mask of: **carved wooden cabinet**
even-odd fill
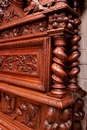
[[[79,65],[78,57],[80,56],[79,45],[78,43],[81,38],[78,33],[79,31],[78,27],[81,23],[81,20],[79,18],[79,6],[80,2],[77,0],[68,1],[66,0],[8,0],[1,0],[0,3],[0,130],[82,130],[81,121],[83,118],[85,113],[83,112],[84,103],[82,99],[86,94],[78,84],[77,77],[80,70]]]

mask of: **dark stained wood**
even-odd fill
[[[5,0],[1,0],[0,3],[0,130],[82,130],[81,121],[84,117],[85,114],[83,110],[84,104],[82,99],[86,94],[78,84],[77,77],[78,73],[80,72],[78,59],[80,55],[79,47],[78,43],[81,38],[78,33],[79,31],[78,27],[81,23],[81,20],[79,18],[79,0],[72,0],[71,2],[67,0]]]

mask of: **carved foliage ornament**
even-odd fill
[[[19,121],[20,122],[33,129],[37,127],[39,127],[40,121],[40,115],[39,117],[40,111],[40,106],[35,105],[17,98],[9,96],[10,95],[4,94],[2,93],[0,96],[1,97],[0,104],[0,108],[2,112],[3,112],[15,120]]]
[[[0,56],[0,70],[2,71],[3,69],[3,71],[18,72],[25,72],[29,74],[34,74],[35,76],[37,69],[37,56],[35,55],[2,55],[4,56]]]
[[[46,23],[46,22],[44,19],[43,21],[41,20],[40,22],[36,22],[32,24],[28,24],[20,26],[21,27],[16,27],[12,29],[6,30],[7,31],[3,30],[1,33],[0,31],[0,37],[1,39],[5,39],[15,37],[24,35],[33,34],[39,32],[43,32],[47,30]]]
[[[0,24],[2,24],[2,22],[11,22],[12,20],[15,16],[18,17],[20,16],[16,13],[18,12],[15,12],[15,9],[11,9],[11,11],[9,7],[11,6],[11,1],[9,0],[1,0],[0,3]]]
[[[8,0],[0,0],[0,24],[2,24],[2,22],[6,22],[4,23],[9,22],[11,22],[15,16],[16,17],[19,18],[27,15],[28,14],[44,10],[47,8],[45,7],[43,7],[38,0],[25,0],[26,6],[23,11],[22,7],[25,6],[23,4],[25,3],[23,1],[19,1],[13,0],[14,1]],[[19,12],[19,9],[21,13],[17,13]],[[16,10],[14,9],[16,8]],[[16,4],[16,7],[15,6]]]

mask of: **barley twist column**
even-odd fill
[[[80,19],[75,19],[74,22],[74,35],[71,40],[70,43],[69,58],[68,57],[69,65],[69,70],[68,77],[69,75],[68,88],[71,89],[73,91],[78,91],[76,90],[80,89],[79,84],[78,86],[77,76],[80,71],[80,69],[78,65],[79,65],[79,60],[78,59],[80,56],[80,51],[78,49],[79,47],[78,42],[79,42],[81,38],[78,33],[79,30],[78,27],[81,22]]]
[[[55,36],[54,39],[54,45],[55,47],[53,51],[54,55],[53,59],[53,63],[51,67],[53,72],[53,73],[52,77],[53,81],[52,89],[50,93],[52,96],[60,98],[64,97],[66,93],[66,89],[65,82],[67,78],[66,68],[66,64],[68,59],[66,52],[66,44],[67,40],[65,36]]]

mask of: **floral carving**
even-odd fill
[[[32,34],[38,32],[42,32],[46,31],[46,21],[44,20],[45,21],[36,22],[33,24],[26,25],[21,27],[20,30],[19,34],[22,35]]]
[[[40,110],[40,106],[38,106],[34,104],[32,104],[21,99],[10,96],[6,94],[1,93],[0,108],[2,112],[3,112],[15,120],[16,120],[24,124],[30,128],[34,129],[35,128],[39,127],[40,121],[40,115],[39,117]]]
[[[5,10],[9,7],[11,3],[10,4],[9,0],[1,0],[0,3],[0,23],[4,22],[3,21],[3,18],[5,14]]]
[[[8,71],[12,72],[10,71],[14,72],[16,71],[19,72],[25,72],[29,74],[34,74],[34,76],[37,72],[37,56],[35,55],[19,55],[21,56],[15,55],[2,55],[4,56],[0,56],[0,70],[3,71]]]
[[[9,38],[16,37],[24,35],[33,34],[37,32],[42,32],[46,31],[47,27],[46,26],[46,21],[44,20],[45,21],[36,22],[33,24],[27,24],[20,27],[16,27],[12,29],[4,31],[4,30],[0,33],[0,37],[1,39],[5,39]]]
[[[0,24],[2,24],[2,22],[11,22],[14,17],[17,17],[18,19],[19,16],[17,12],[16,13],[15,9],[11,9],[11,11],[9,7],[11,7],[11,1],[9,0],[1,0],[0,3]]]
[[[5,13],[4,15],[5,19],[5,21],[9,22],[13,21],[12,20],[15,16],[18,17],[20,16],[16,13],[15,14],[15,10],[13,10],[9,13]]]

